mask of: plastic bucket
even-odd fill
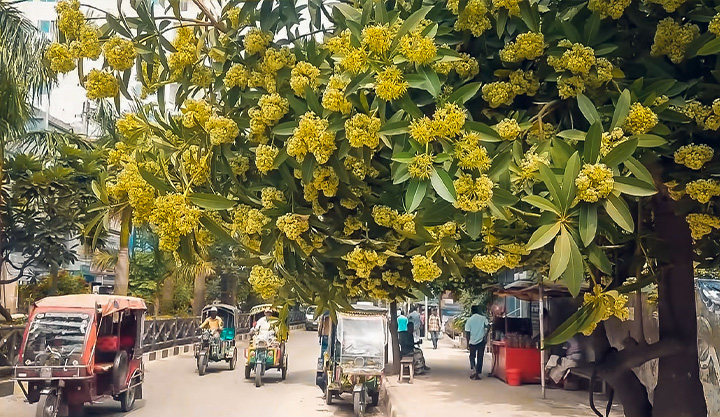
[[[519,386],[522,384],[521,371],[518,369],[508,369],[506,372],[507,384],[511,386]]]

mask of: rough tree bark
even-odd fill
[[[172,277],[168,277],[163,281],[162,286],[161,293],[160,310],[161,314],[166,314],[172,311],[174,306],[173,299],[174,294],[175,282]]]
[[[57,295],[58,289],[58,280],[59,268],[58,263],[52,262],[50,266],[50,272],[49,276],[50,282],[50,286],[48,292],[49,296]]]
[[[400,359],[401,361],[400,352],[398,331],[397,316],[397,301],[392,301],[390,305],[390,321],[389,325],[391,338],[392,358],[392,365],[391,374],[395,375],[400,373]]]
[[[201,315],[203,307],[205,306],[206,282],[208,275],[206,272],[199,272],[195,277],[194,281],[194,285],[192,307],[193,314],[197,316]]]
[[[115,281],[114,294],[121,295],[127,295],[129,283],[129,241],[132,228],[131,216],[132,212],[128,209],[122,213],[120,236],[120,241],[118,255],[118,259],[115,268]]]
[[[673,209],[673,204],[666,192],[657,194],[653,199],[656,234],[669,251],[667,259],[668,263],[662,266],[662,275],[659,281],[658,307],[660,339],[675,339],[686,348],[677,354],[660,357],[659,364],[658,382],[654,397],[653,417],[707,417],[707,409],[702,386],[699,377],[699,367],[697,345],[697,330],[692,242],[689,227],[685,219],[676,215]]]

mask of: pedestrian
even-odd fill
[[[325,311],[322,317],[320,318],[318,326],[318,332],[319,342],[321,346],[321,353],[320,357],[322,358],[324,354],[328,347],[328,340],[331,326],[331,322],[330,318],[329,311]]]
[[[433,349],[437,349],[437,345],[441,329],[441,323],[440,318],[438,315],[437,309],[433,309],[429,318],[428,319],[428,331],[430,332],[431,338],[433,345]]]
[[[484,353],[487,340],[486,339],[488,324],[488,320],[484,315],[480,314],[480,310],[479,306],[471,306],[472,315],[467,320],[465,326],[465,332],[468,343],[470,364],[472,371],[469,379],[477,380],[481,379],[481,375],[483,366]]]
[[[426,325],[425,308],[421,306],[420,319],[421,324],[420,327],[420,336],[421,338],[425,338]]]
[[[398,332],[400,332],[407,331],[408,319],[402,310],[400,310],[397,319],[398,328]]]
[[[415,343],[418,343],[421,339],[420,333],[421,323],[421,317],[420,313],[421,307],[417,305],[412,312],[408,316],[408,320],[413,323],[414,330],[413,335]]]

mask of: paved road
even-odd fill
[[[287,379],[281,382],[280,371],[269,370],[266,374],[264,387],[256,388],[253,381],[244,379],[244,370],[240,363],[235,371],[230,371],[224,361],[209,365],[206,376],[198,376],[193,356],[187,354],[148,363],[146,367],[146,381],[143,388],[145,399],[136,401],[135,409],[126,416],[135,417],[232,417],[243,415],[269,417],[294,416],[331,416],[344,417],[353,415],[350,395],[344,395],[341,401],[335,401],[333,405],[327,406],[322,398],[320,389],[314,385],[315,367],[319,349],[315,332],[293,331],[288,345],[289,367]],[[25,417],[35,416],[35,405],[26,404],[21,394],[11,397],[0,398],[0,416]],[[110,401],[86,407],[86,416],[109,417],[123,416],[118,402]],[[371,408],[370,416],[382,416],[379,410]]]

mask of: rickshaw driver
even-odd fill
[[[272,311],[269,309],[265,309],[264,316],[259,319],[253,328],[251,332],[255,333],[258,339],[263,339],[268,341],[274,337],[275,333],[269,320],[272,315]]]
[[[200,326],[201,329],[208,329],[212,331],[215,338],[218,339],[223,328],[223,322],[222,318],[217,316],[218,312],[217,308],[213,306],[209,311],[209,316],[205,320]]]

